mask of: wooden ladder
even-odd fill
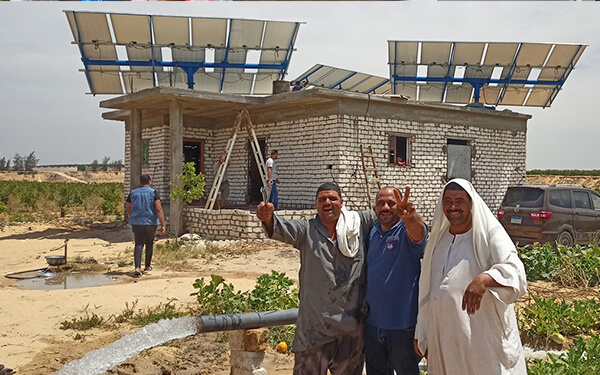
[[[263,185],[266,199],[268,201],[270,194],[270,190],[267,178],[267,173],[266,166],[253,126],[249,113],[244,109],[237,115],[233,125],[232,134],[227,144],[225,152],[225,160],[218,167],[205,207],[207,209],[213,209],[216,200],[218,196],[219,190],[237,138],[237,134],[245,123],[246,128],[252,149],[253,154],[256,161]]]
[[[369,208],[373,208],[373,202],[376,198],[371,193],[371,185],[376,185],[377,189],[377,193],[381,188],[380,183],[380,179],[378,174],[378,170],[374,154],[371,146],[368,147],[368,152],[365,152],[363,145],[360,145],[361,157],[365,178]],[[369,164],[367,159],[371,159]]]

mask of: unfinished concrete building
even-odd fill
[[[153,178],[153,186],[161,192],[168,220],[175,231],[191,231],[216,239],[237,238],[248,239],[264,237],[258,221],[251,211],[261,199],[260,188],[262,184],[244,132],[239,135],[231,156],[229,171],[231,191],[227,205],[231,209],[207,211],[202,204],[180,207],[178,202],[169,202],[169,184],[181,171],[184,162],[194,162],[197,171],[206,174],[206,194],[208,194],[215,173],[213,165],[225,149],[236,115],[243,109],[247,109],[251,116],[255,131],[265,155],[274,149],[279,151],[278,165],[280,177],[279,194],[280,214],[289,217],[311,216],[317,187],[323,182],[336,181],[341,187],[348,208],[365,209],[369,207],[366,178],[359,146],[372,147],[382,186],[411,187],[411,199],[427,220],[431,219],[437,198],[444,183],[451,177],[469,178],[491,209],[497,208],[508,185],[523,182],[525,178],[526,136],[527,122],[532,116],[513,112],[408,101],[403,99],[319,88],[259,97],[232,95],[174,88],[157,87],[103,101],[101,107],[114,110],[103,114],[103,118],[125,122],[126,193],[135,186],[141,173],[150,173]],[[405,166],[395,163],[397,156],[404,158]]]

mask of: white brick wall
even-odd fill
[[[428,222],[432,217],[435,205],[445,181],[447,170],[447,156],[444,150],[448,138],[465,139],[475,150],[472,160],[473,185],[493,211],[497,208],[508,185],[523,182],[525,175],[526,132],[485,128],[485,122],[480,126],[447,123],[394,118],[335,115],[316,116],[278,122],[254,124],[257,137],[266,139],[267,151],[274,149],[279,150],[279,204],[281,208],[313,208],[316,189],[322,183],[334,180],[341,186],[346,203],[350,208],[363,209],[367,207],[366,186],[360,156],[360,145],[373,147],[382,184],[396,186],[402,191],[405,186],[411,186],[411,200]],[[185,220],[192,220],[187,226],[210,234],[216,239],[227,238],[253,238],[259,235],[255,220],[247,211],[235,211],[229,220],[222,217],[227,211],[205,212],[197,208],[185,208]],[[143,139],[150,139],[150,166],[142,171],[152,175],[154,185],[167,200],[169,189],[169,132],[167,124],[143,130]],[[231,129],[192,128],[193,124],[186,123],[183,137],[205,140],[204,164],[207,180],[205,194],[209,193],[214,174],[213,163],[222,153],[231,134]],[[239,135],[232,154],[229,172],[231,189],[229,203],[244,204],[247,198],[249,165],[246,134],[244,129]],[[411,163],[409,167],[399,167],[388,164],[388,138],[389,134],[401,134],[411,137]],[[129,131],[126,135],[126,171],[129,164]],[[474,121],[465,113],[467,124]],[[326,169],[327,164],[333,164],[333,170]]]

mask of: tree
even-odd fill
[[[19,154],[17,153],[16,152],[13,158],[13,165],[12,169],[15,171],[21,171],[25,169],[25,158]]]
[[[27,171],[33,171],[33,170],[37,165],[39,161],[39,159],[35,157],[35,154],[33,150],[25,159],[24,162],[24,169]]]
[[[99,168],[99,164],[98,160],[94,159],[90,166],[91,171],[97,171]]]
[[[123,167],[123,163],[122,159],[118,159],[120,160],[116,160],[110,163],[111,167],[112,170],[121,171]]]
[[[185,163],[184,169],[180,175],[181,186],[176,185],[173,181],[169,182],[173,189],[170,195],[170,198],[178,201],[182,204],[189,204],[194,200],[204,197],[205,178],[202,173],[196,174],[195,169],[195,165],[193,162]]]
[[[5,157],[2,157],[0,160],[0,171],[6,171],[10,170],[10,159],[8,160],[7,161]]]
[[[104,171],[108,171],[109,167],[110,157],[106,156],[102,159],[102,166],[101,170]]]

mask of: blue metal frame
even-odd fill
[[[374,94],[377,89],[382,86],[389,83],[391,81],[388,79],[377,85],[367,92],[368,93],[372,93]]]
[[[174,61],[168,62],[157,59],[155,48],[160,47],[175,47],[171,45],[165,46],[156,45],[153,33],[154,27],[154,20],[152,15],[148,15],[150,34],[150,42],[149,46],[144,46],[151,49],[151,59],[147,61],[115,60],[98,60],[90,59],[86,56],[84,48],[86,44],[81,41],[80,29],[77,18],[77,11],[68,11],[73,15],[77,36],[77,44],[81,54],[81,59],[84,66],[84,73],[92,94],[96,96],[90,73],[91,73],[90,66],[117,66],[140,67],[148,67],[152,75],[153,86],[157,86],[158,84],[155,74],[157,72],[156,68],[169,67],[174,69],[179,68],[183,70],[187,77],[187,85],[189,89],[194,89],[194,75],[200,68],[208,68],[223,69],[220,85],[220,92],[222,92],[224,87],[225,74],[228,69],[251,69],[262,70],[274,70],[279,72],[279,79],[283,79],[287,73],[292,54],[294,50],[294,46],[299,30],[300,23],[296,22],[286,54],[284,61],[279,64],[272,64],[228,63],[233,19],[228,19],[227,44],[223,61],[217,63]],[[109,45],[116,46],[120,44],[114,43],[109,43]],[[120,75],[124,71],[118,71]]]
[[[397,76],[397,70],[398,66],[397,59],[397,42],[394,43],[393,73],[391,77],[392,87],[392,92],[396,94],[396,82],[413,82],[444,83],[442,101],[445,100],[446,89],[449,84],[458,83],[466,83],[472,86],[474,90],[474,102],[479,103],[481,89],[487,85],[493,84],[502,85],[500,92],[493,106],[496,107],[501,103],[510,85],[524,85],[545,86],[553,88],[553,92],[549,95],[548,99],[542,108],[545,108],[551,104],[564,84],[568,76],[574,68],[574,60],[579,54],[584,45],[579,45],[568,66],[560,79],[554,80],[534,80],[512,79],[514,72],[517,67],[517,60],[521,51],[523,44],[519,43],[516,51],[505,78],[495,79],[491,78],[455,78],[451,76],[452,68],[456,67],[453,63],[456,43],[452,41],[448,70],[445,77],[417,77]]]
[[[336,83],[331,86],[331,88],[336,88],[334,87],[339,86],[339,89],[343,89],[342,88],[341,84],[346,81],[352,77],[357,74],[357,72],[353,72],[346,77]]]
[[[288,69],[292,54],[294,50],[294,44],[298,34],[299,28],[300,23],[296,22],[294,32],[292,37],[290,41],[290,45],[288,47],[288,51],[284,60],[283,66],[285,64],[285,68],[281,69],[281,72],[279,78],[281,81],[285,76],[286,73],[287,75],[287,69]]]
[[[227,36],[227,44],[224,59],[223,61],[226,62],[228,61],[228,58],[230,46],[230,41],[232,28],[232,24],[233,20],[231,18],[228,23],[229,24]],[[225,69],[222,74],[220,86],[220,92],[222,92],[223,91],[225,75]],[[189,86],[189,82],[190,78],[188,73],[188,88]],[[192,80],[193,82],[193,77]]]
[[[519,44],[516,52],[510,67],[507,77],[509,78],[509,82],[505,83],[504,86],[500,92],[500,93],[494,106],[498,106],[499,104],[503,99],[507,89],[510,82],[510,78],[513,74],[516,67],[516,62],[521,50],[522,44]],[[477,94],[479,94],[479,90],[476,90]],[[477,102],[479,102],[478,97],[476,101]]]
[[[186,62],[178,61],[174,62],[158,61],[138,61],[116,60],[90,60],[85,60],[88,65],[128,66],[164,67],[169,67],[180,68],[184,70],[194,68],[197,70],[201,68],[215,68],[250,69],[257,69],[280,70],[284,68],[285,64],[250,64],[244,63],[237,64],[224,62],[220,63],[194,62]]]
[[[346,81],[357,74],[359,72],[351,72],[349,75],[337,82],[329,86],[328,88],[332,89],[336,89],[342,90],[342,83]],[[296,81],[301,81],[308,80],[310,83],[310,76],[322,69],[322,68],[326,66],[322,64],[318,64],[318,67],[306,74],[297,78]],[[378,88],[390,82],[389,78],[384,80],[384,81],[376,85],[370,89],[364,92],[368,94],[370,93],[374,93]]]

